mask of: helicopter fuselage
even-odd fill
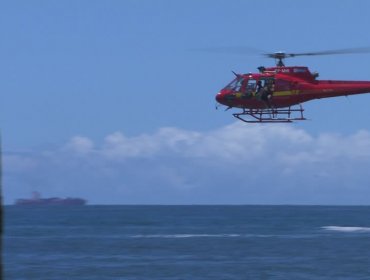
[[[235,79],[219,92],[216,96],[217,102],[231,108],[233,107],[247,109],[264,109],[269,107],[278,108],[283,108],[288,107],[305,102],[316,99],[351,95],[355,94],[370,93],[370,81],[352,81],[330,80],[317,80],[318,74],[311,73],[307,67],[299,66],[275,66],[277,67],[262,68],[260,73],[236,74]]]

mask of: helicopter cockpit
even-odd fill
[[[240,91],[244,81],[244,78],[240,76],[238,76],[233,80],[225,87],[224,88],[224,89],[229,90],[236,91]]]
[[[272,77],[265,77],[255,78],[249,77],[251,78],[246,78],[241,76],[237,76],[236,78],[225,87],[223,88],[226,90],[230,90],[234,92],[239,92],[243,93],[247,95],[258,92],[258,91],[266,86],[271,90],[274,90],[270,87],[274,84],[274,78]]]
[[[217,94],[216,99],[218,103],[225,105],[229,107],[234,107],[245,106],[245,102],[249,102],[249,100],[255,102],[262,102],[265,104],[260,106],[272,107],[272,105],[275,88],[275,79],[273,76],[257,75],[236,75],[236,77],[225,87]]]

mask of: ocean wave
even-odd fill
[[[293,238],[311,238],[315,236],[311,234],[302,234],[298,235],[290,234],[236,234],[230,233],[232,234],[145,234],[129,235],[128,238],[163,238],[174,239],[179,238],[177,239],[184,238],[286,238],[290,239]]]
[[[344,232],[349,233],[370,233],[370,227],[365,227],[341,226],[323,226],[322,229],[330,231]]]
[[[238,234],[149,234],[145,235],[141,234],[139,235],[133,235],[129,237],[134,238],[205,238],[209,237],[216,238],[235,237],[239,237],[242,235]]]

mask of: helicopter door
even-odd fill
[[[275,89],[275,80],[272,78],[261,78],[257,83],[256,93],[256,97],[257,99],[263,101],[270,109],[271,107],[271,99],[273,98],[273,94]]]
[[[264,79],[260,79],[257,83],[255,92],[257,96],[264,88],[266,83],[266,80]]]
[[[270,92],[272,95],[275,89],[275,79],[271,78],[262,78],[257,82],[256,93],[257,93],[263,89],[266,91]]]

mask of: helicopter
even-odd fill
[[[226,106],[226,110],[233,108],[239,108],[243,111],[233,114],[234,117],[246,123],[280,123],[306,120],[302,103],[315,99],[328,98],[358,94],[370,93],[370,81],[318,80],[318,72],[311,72],[307,66],[285,66],[284,59],[300,56],[307,56],[341,54],[360,53],[370,53],[370,48],[358,48],[356,49],[348,49],[300,53],[288,53],[280,51],[273,53],[265,53],[264,56],[275,59],[277,65],[273,67],[266,67],[262,66],[258,67],[259,73],[238,74],[234,72],[235,77],[232,81],[219,91],[215,98],[218,104]]]

